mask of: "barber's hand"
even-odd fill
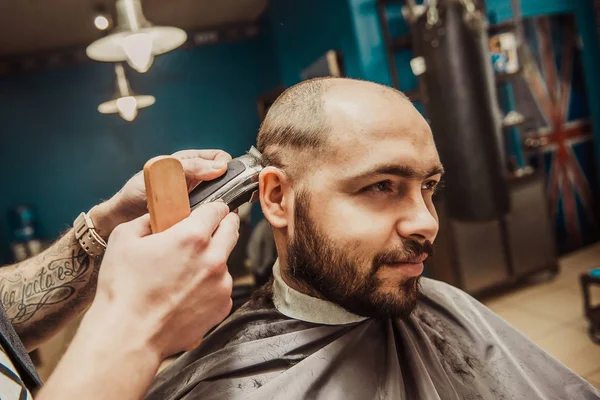
[[[143,172],[139,172],[128,181],[120,191],[107,201],[92,209],[91,218],[101,236],[108,238],[114,228],[121,223],[133,220],[147,212],[147,205]],[[184,150],[171,155],[181,161],[184,170],[189,192],[202,181],[216,179],[225,173],[227,164],[232,158],[228,153],[220,150]]]
[[[163,232],[151,235],[150,220],[148,215],[118,226],[111,235],[99,275],[96,297],[86,316],[88,326],[96,322],[105,329],[112,324],[123,324],[114,328],[115,334],[121,331],[127,332],[125,340],[139,343],[162,358],[193,346],[214,326],[223,320],[231,310],[232,279],[227,269],[226,262],[238,239],[239,219],[222,201],[199,206],[189,217]]]

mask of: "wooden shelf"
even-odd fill
[[[544,175],[539,169],[535,169],[529,166],[524,168],[524,170],[516,174],[512,171],[508,171],[507,175],[507,179],[510,186],[516,186],[528,183],[535,180],[544,179],[543,176]]]
[[[520,70],[514,73],[496,73],[494,74],[495,80],[497,85],[502,85],[500,84],[508,83],[512,80],[522,75],[522,70]]]
[[[491,35],[515,30],[516,28],[516,24],[512,21],[507,21],[495,24],[490,24],[488,27],[488,34]]]
[[[422,100],[420,91],[417,89],[418,90],[413,90],[404,92],[404,93],[410,100],[414,102]]]
[[[502,129],[508,129],[518,127],[524,125],[527,121],[528,120],[524,120],[518,123],[505,125],[506,124],[502,124]]]
[[[412,47],[412,40],[411,36],[407,34],[408,35],[397,36],[399,37],[394,37],[392,40],[392,51],[397,52],[411,49]]]
[[[379,5],[396,4],[404,4],[404,1],[402,0],[377,0],[377,4]]]

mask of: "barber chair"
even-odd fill
[[[600,288],[600,268],[596,268],[580,276],[580,281],[582,288],[582,292],[584,300],[584,307],[585,315],[588,319],[590,323],[589,330],[589,335],[592,341],[597,344],[600,344],[600,304],[595,305],[591,304],[590,289],[592,285],[598,285]]]
[[[255,288],[255,286],[251,284],[244,284],[240,285],[234,285],[232,292],[232,304],[233,302],[231,313],[235,312],[238,309],[244,304],[250,300],[253,292]]]

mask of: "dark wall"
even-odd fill
[[[255,141],[259,122],[256,106],[257,97],[279,83],[279,74],[270,36],[265,34],[260,38],[234,43],[180,50],[158,57],[150,71],[142,76],[128,69],[130,81],[134,90],[141,94],[150,94],[156,97],[156,104],[141,111],[132,123],[125,122],[116,115],[103,115],[97,112],[97,105],[112,98],[114,89],[113,68],[109,64],[95,63],[43,71],[25,75],[0,77],[0,247],[4,253],[10,236],[6,219],[8,209],[17,204],[32,204],[38,213],[42,233],[49,239],[54,239],[69,227],[76,215],[110,196],[151,157],[189,148],[222,148],[235,156],[244,153]]]

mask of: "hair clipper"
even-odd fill
[[[259,175],[263,168],[262,159],[262,155],[253,145],[250,150],[245,154],[232,160],[228,164],[226,173],[217,179],[202,182],[189,193],[190,208],[192,210],[203,204],[209,203],[220,199],[224,201],[232,211],[236,209],[247,202],[251,203],[258,200]]]

